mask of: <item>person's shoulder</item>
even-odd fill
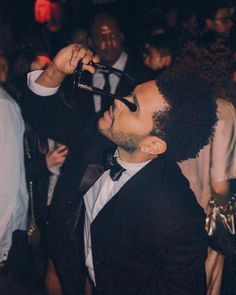
[[[156,167],[153,165],[156,169],[159,169],[160,173],[162,174],[161,181],[156,181],[156,183],[149,189],[149,193],[152,193],[156,197],[152,199],[153,204],[153,208],[155,208],[155,203],[161,204],[163,210],[166,212],[168,211],[168,216],[175,216],[176,220],[180,218],[184,215],[187,216],[191,215],[196,217],[197,216],[202,218],[203,211],[198,202],[196,197],[190,187],[189,180],[185,177],[180,168],[178,164],[173,160],[167,157],[162,156],[162,164],[159,158],[157,162]],[[157,171],[153,169],[153,175],[157,175]],[[157,165],[161,167],[158,168]]]
[[[235,108],[232,103],[224,99],[218,98],[216,102],[217,104],[217,115],[219,120],[225,119],[230,120],[230,118],[235,119],[236,119],[236,112]]]
[[[21,116],[20,113],[20,109],[17,103],[6,90],[2,87],[0,87],[0,111],[3,115],[7,113],[8,112],[18,114],[16,115]]]
[[[2,87],[0,87],[0,101],[1,105],[11,105],[17,108],[18,106],[16,102],[6,90]]]

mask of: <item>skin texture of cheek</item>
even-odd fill
[[[149,133],[140,130],[141,126],[136,124],[132,125],[132,121],[125,121],[126,124],[121,126],[122,125],[117,126],[115,120],[114,120],[110,122],[103,119],[100,119],[98,126],[99,131],[106,137],[118,146],[129,152],[132,152],[138,149],[140,143]]]
[[[130,133],[118,132],[113,131],[110,127],[110,129],[101,129],[100,132],[106,137],[118,146],[125,150],[129,152],[133,152],[138,149],[140,142],[147,136],[141,136],[132,134]]]

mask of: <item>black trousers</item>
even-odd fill
[[[27,232],[18,230],[13,233],[13,239],[11,248],[9,252],[8,258],[4,266],[0,270],[0,295],[13,295],[28,294],[25,288],[34,283],[33,282],[34,278],[32,274],[32,268],[30,260],[28,240],[27,239]]]

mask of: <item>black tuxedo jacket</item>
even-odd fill
[[[152,161],[127,182],[116,195],[105,205],[92,224],[91,231],[93,258],[97,286],[96,291],[98,295],[167,294],[206,294],[204,262],[207,254],[207,238],[204,228],[204,215],[177,164],[168,159],[163,155]],[[51,236],[50,248],[66,294],[82,294],[83,290],[84,269],[83,230],[83,207],[81,202],[83,193],[99,176],[103,171],[103,161],[106,150],[112,146],[107,140],[96,132],[91,118],[80,113],[64,107],[56,95],[42,98],[29,91],[24,95],[27,99],[24,109],[24,115],[34,128],[46,136],[68,145],[71,150],[71,154],[62,169],[53,199],[51,219]],[[77,235],[71,236],[68,228],[76,231]]]
[[[163,155],[151,162],[130,179],[120,190],[104,207],[92,223],[91,232],[93,259],[96,281],[96,288],[97,294],[110,295],[118,295],[185,294],[206,294],[204,262],[205,263],[207,246],[204,225],[204,214],[191,190],[187,181],[183,176],[178,166]]]

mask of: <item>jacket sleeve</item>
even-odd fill
[[[23,100],[23,115],[25,120],[32,125],[33,128],[39,133],[47,138],[53,139],[68,146],[74,145],[74,143],[78,141],[84,129],[92,128],[92,124],[95,118],[85,115],[78,111],[67,107],[61,99],[58,93],[48,96],[39,96],[26,87]]]

